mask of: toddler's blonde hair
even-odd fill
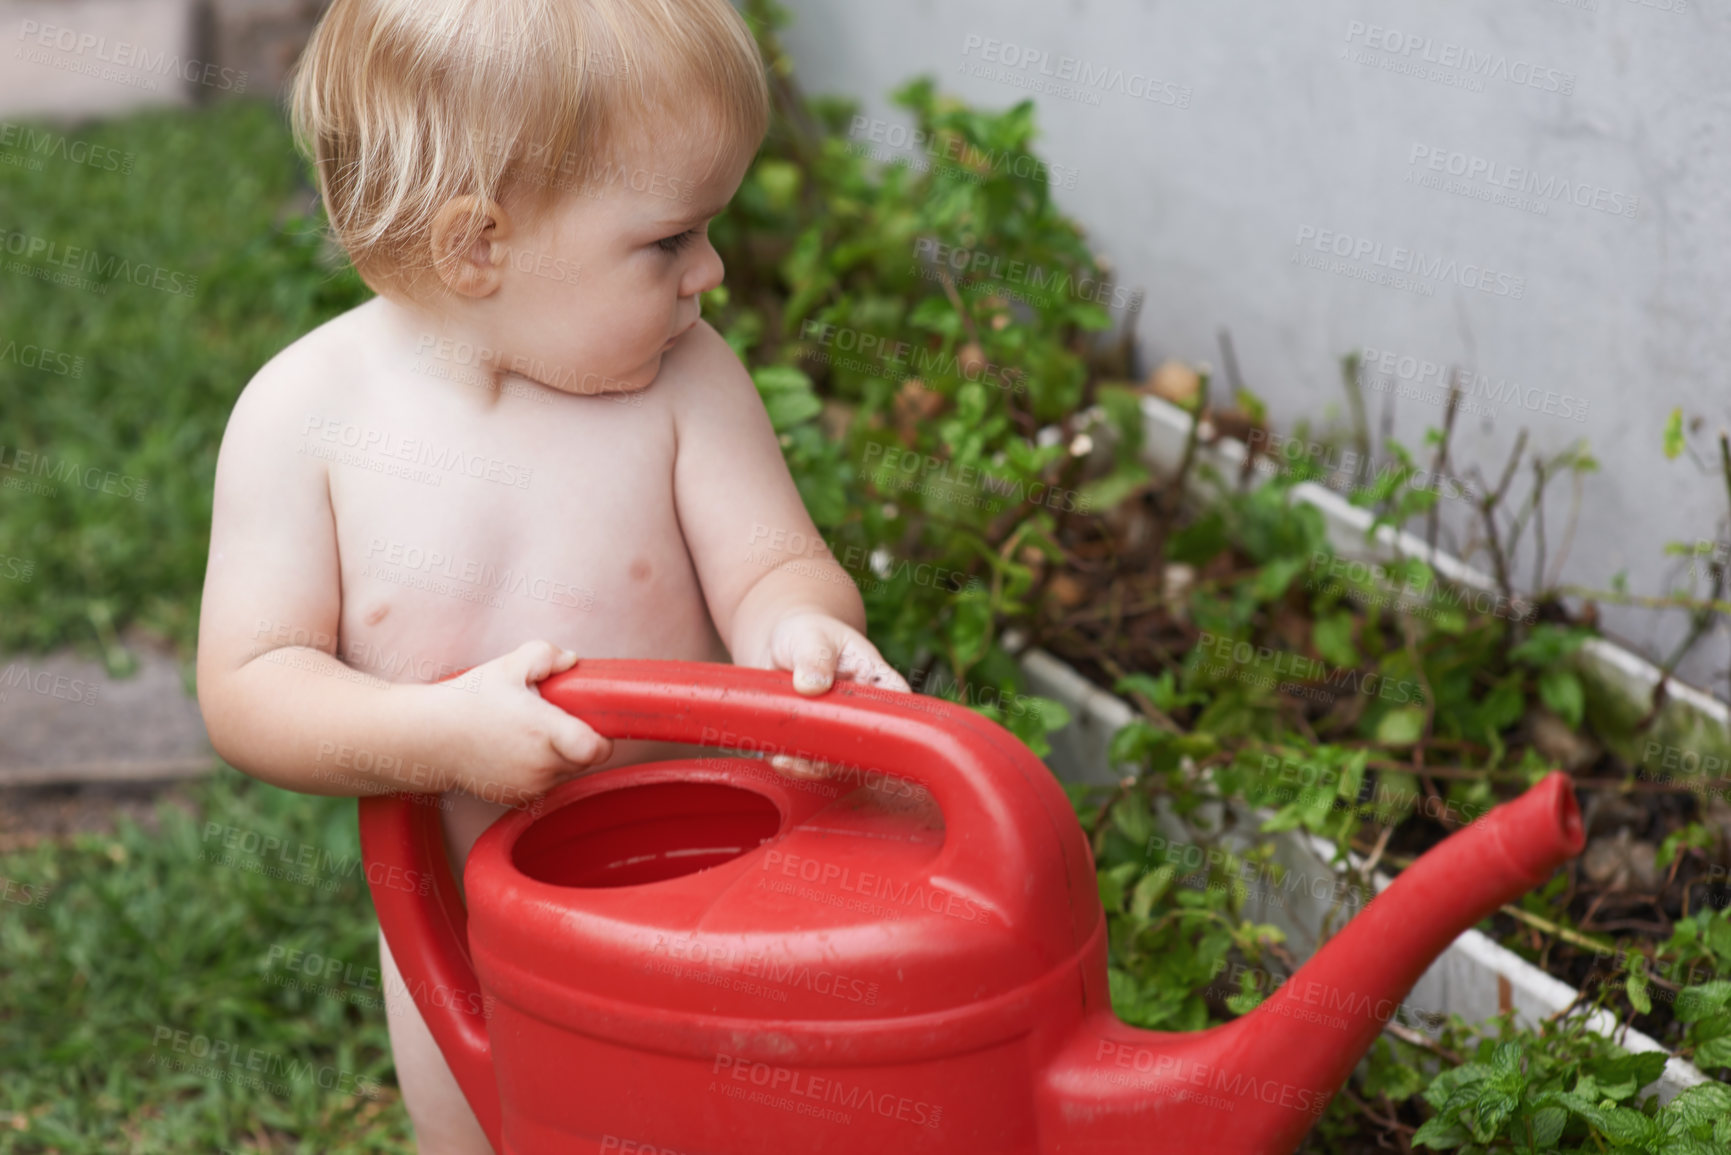
[[[692,191],[661,173],[644,182],[618,168],[625,157],[657,136],[691,142],[715,140],[711,163],[756,151],[767,130],[770,94],[754,36],[728,0],[336,0],[318,24],[293,74],[289,111],[297,145],[316,163],[321,192],[335,235],[365,282],[382,294],[418,298],[433,264],[429,229],[440,206],[463,194],[493,200],[534,218],[567,191],[593,192],[622,177],[640,190],[689,201]],[[478,204],[469,225],[477,233],[483,222]]]

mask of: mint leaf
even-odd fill
[[[1554,667],[1544,671],[1539,678],[1538,688],[1540,697],[1547,707],[1562,718],[1573,728],[1579,728],[1582,723],[1585,704],[1583,686],[1574,672],[1565,669]]]
[[[1408,746],[1417,742],[1422,735],[1424,722],[1424,710],[1420,707],[1409,706],[1389,710],[1378,722],[1375,736],[1378,742],[1393,746]]]
[[[1426,1121],[1415,1133],[1412,1141],[1415,1146],[1426,1146],[1437,1149],[1446,1150],[1462,1146],[1470,1140],[1471,1136],[1459,1123],[1439,1116]]]
[[[1731,981],[1718,980],[1696,986],[1687,987],[1679,992],[1675,1004],[1674,1012],[1677,1019],[1685,1023],[1697,1021],[1725,1007],[1731,1000]]]
[[[1537,1111],[1531,1118],[1531,1130],[1534,1146],[1542,1151],[1555,1146],[1567,1122],[1568,1112],[1561,1107],[1551,1106]]]

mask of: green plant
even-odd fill
[[[1129,445],[1107,476],[1082,479],[1088,440],[1076,427],[1075,413],[1096,399],[1087,366],[1088,335],[1110,327],[1110,314],[1083,289],[1103,276],[1074,224],[1058,211],[1045,184],[1016,175],[1006,159],[1026,155],[1033,143],[1032,101],[995,114],[967,108],[919,78],[894,95],[937,154],[957,159],[924,168],[873,163],[842,134],[854,108],[836,100],[800,103],[783,80],[780,126],[712,234],[731,271],[727,291],[711,297],[717,326],[752,365],[803,495],[833,554],[854,572],[865,593],[874,639],[919,689],[956,694],[1043,751],[1045,733],[1067,721],[1061,706],[1018,693],[1020,677],[1001,632],[1031,618],[1050,571],[1036,559],[1060,556],[1054,534],[1064,519],[1112,507],[1149,480]],[[753,5],[774,74],[786,75],[772,37],[778,12]],[[829,411],[846,427],[839,438],[824,437],[819,417]],[[995,272],[1013,259],[1015,276]]]
[[[1731,979],[1711,976],[1731,976],[1731,908],[1716,910],[1702,910],[1676,924],[1669,939],[1656,948],[1654,958],[1666,973],[1681,980],[1673,997],[1676,1022],[1683,1024],[1680,1052],[1706,1072],[1731,1067]],[[1644,1014],[1651,1009],[1646,992],[1630,990],[1630,1003]],[[1693,981],[1704,973],[1708,982]]]
[[[1125,1021],[1148,1029],[1197,1030],[1220,1020],[1221,1009],[1244,1014],[1261,999],[1257,989],[1243,980],[1260,972],[1285,937],[1276,927],[1248,922],[1242,913],[1246,895],[1245,874],[1257,875],[1267,870],[1266,854],[1238,855],[1216,841],[1191,842],[1163,837],[1156,819],[1141,795],[1132,792],[1105,809],[1089,806],[1086,791],[1073,791],[1082,822],[1092,838],[1099,875],[1099,895],[1106,915],[1111,946],[1108,974],[1114,1008]],[[1222,989],[1220,978],[1232,963],[1241,963],[1239,990]]]
[[[1654,1155],[1706,1155],[1731,1143],[1731,1089],[1715,1083],[1691,1088],[1660,1109],[1653,1098],[1641,1099],[1638,1093],[1657,1079],[1667,1058],[1661,1053],[1624,1054],[1611,1042],[1571,1022],[1557,1029],[1545,1028],[1536,1035],[1504,1029],[1497,1038],[1480,1038],[1470,1060],[1440,1072],[1423,1091],[1423,1099],[1437,1112],[1413,1135],[1413,1145],[1472,1153],[1491,1150],[1589,1152],[1612,1150],[1650,1152]]]

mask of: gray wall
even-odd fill
[[[1731,401],[1731,16],[1722,0],[1388,0],[1201,0],[1128,4],[901,0],[797,0],[786,40],[805,88],[861,98],[871,116],[907,125],[885,94],[914,73],[936,73],[943,88],[986,108],[1036,98],[1043,158],[1077,171],[1057,195],[1124,282],[1147,288],[1138,334],[1148,364],[1170,357],[1220,364],[1217,329],[1231,329],[1246,383],[1269,402],[1276,429],[1344,410],[1339,356],[1366,346],[1438,364],[1430,393],[1454,361],[1481,373],[1485,414],[1459,417],[1456,475],[1473,463],[1493,479],[1521,428],[1547,453],[1585,437],[1602,467],[1588,479],[1564,580],[1601,588],[1623,570],[1633,591],[1658,594],[1683,579],[1664,542],[1719,537],[1728,499],[1718,476],[1661,454],[1663,424],[1673,406],[1706,421],[1696,442],[1709,448]],[[1681,636],[1681,614],[1606,610],[1606,628],[1651,655]],[[1443,417],[1440,405],[1410,397],[1393,401],[1394,434],[1411,447]],[[1085,95],[1017,88],[1006,77],[1039,78],[1042,68],[1058,83],[1107,72]],[[1723,635],[1683,672],[1700,683],[1727,665]],[[1568,516],[1569,486],[1560,483],[1548,508],[1552,559]],[[1447,501],[1459,550],[1471,547],[1462,504]],[[1355,277],[1405,270],[1409,285]],[[1391,395],[1368,390],[1374,425]],[[1528,205],[1487,200],[1511,187]],[[1470,193],[1426,185],[1463,179]]]

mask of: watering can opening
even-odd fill
[[[570,888],[610,888],[644,885],[687,876],[731,861],[775,838],[782,828],[785,816],[774,800],[753,790],[714,782],[666,781],[625,786],[581,797],[539,818],[521,834],[511,851],[513,866],[536,882]]]

